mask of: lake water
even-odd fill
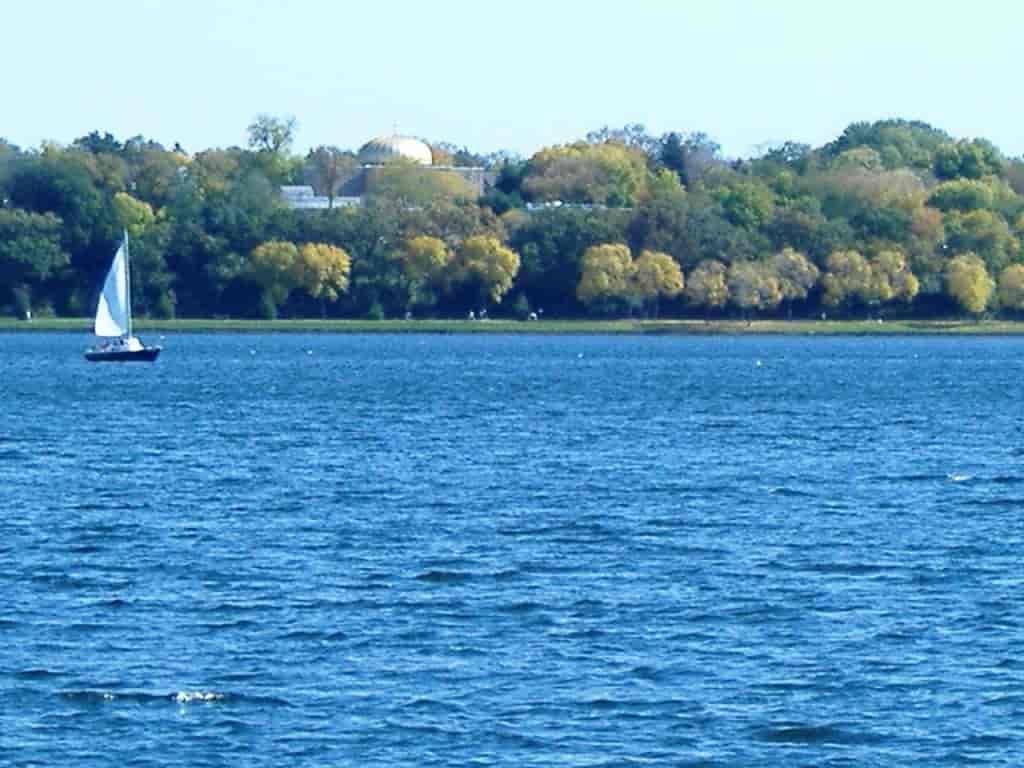
[[[5,334],[0,344],[0,764],[16,766],[641,766],[1017,766],[1024,751],[1024,439],[1021,416],[1024,339],[168,335],[162,358],[153,366],[84,363],[84,335]]]

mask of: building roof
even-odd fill
[[[433,159],[432,152],[429,146],[418,139],[412,137],[393,134],[393,135],[375,138],[363,145],[358,154],[359,163],[370,165],[379,165],[401,160],[413,162],[422,165],[432,165]]]

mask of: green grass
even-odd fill
[[[507,320],[470,321],[462,320],[273,320],[176,319],[172,320],[137,320],[137,333],[246,332],[275,333],[419,333],[452,334],[458,333],[577,334],[802,335],[890,335],[913,334],[974,335],[1024,335],[1024,322],[989,320],[979,322],[959,320],[899,320],[887,322],[847,320],[756,320],[750,323],[736,320],[715,320],[708,322],[697,320],[549,320],[526,322]],[[0,318],[0,331],[60,331],[91,335],[91,320],[87,318],[41,318],[28,322],[10,318]]]

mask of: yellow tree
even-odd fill
[[[465,239],[458,249],[452,264],[455,283],[466,283],[475,282],[482,301],[490,300],[497,303],[511,287],[513,281],[519,269],[520,261],[518,254],[503,245],[494,237],[483,235],[476,235]]]
[[[409,285],[409,302],[425,305],[433,304],[437,299],[431,288],[440,284],[452,261],[452,255],[444,241],[436,237],[418,236],[404,242],[397,255],[402,265],[402,272]]]
[[[326,317],[326,301],[334,302],[348,289],[351,260],[347,252],[337,246],[321,243],[307,243],[302,245],[294,262],[293,283],[312,297],[321,301],[321,315]]]
[[[701,306],[708,310],[725,306],[729,297],[726,268],[721,262],[711,259],[706,259],[697,264],[687,277],[685,288],[685,293],[688,302],[696,306]]]
[[[834,251],[826,261],[827,271],[821,281],[825,290],[823,301],[828,306],[838,306],[856,298],[865,301],[871,297],[871,267],[859,251],[849,250],[847,251]]]
[[[987,270],[983,261],[973,252],[966,252],[956,256],[948,263],[945,271],[946,291],[953,298],[966,310],[975,315],[979,315],[986,309],[994,289],[994,283]]]
[[[610,306],[616,302],[628,300],[631,292],[633,268],[632,256],[628,246],[621,244],[602,244],[586,248],[581,261],[581,275],[576,292],[577,298],[583,303],[589,306],[600,305]]]
[[[421,207],[447,200],[474,200],[480,193],[476,187],[454,172],[426,167],[410,161],[393,161],[385,166],[370,169],[366,176],[367,194],[372,197],[387,199],[408,207]]]
[[[1008,265],[1000,275],[998,283],[998,295],[1000,306],[1018,312],[1024,310],[1024,264],[1017,264]]]
[[[791,248],[787,247],[772,257],[770,264],[778,281],[783,301],[787,302],[787,313],[791,318],[793,301],[805,299],[809,291],[815,284],[819,277],[819,269],[801,253]]]
[[[258,246],[251,252],[245,271],[247,276],[263,288],[262,314],[267,317],[274,317],[279,306],[284,303],[290,293],[295,287],[296,262],[299,258],[299,250],[293,243],[286,241],[268,241]]]
[[[684,276],[678,264],[669,254],[644,249],[633,263],[632,276],[632,286],[635,297],[644,303],[653,302],[655,316],[657,316],[659,299],[663,297],[672,298],[681,294],[684,288]]]
[[[580,142],[565,146],[547,147],[533,155],[527,165],[523,188],[533,199],[622,206],[632,205],[645,193],[650,176],[644,152],[615,141],[595,144]]]
[[[134,238],[139,236],[154,220],[154,214],[150,205],[133,197],[125,192],[117,192],[113,198],[114,212],[119,224]]]
[[[905,256],[899,250],[885,250],[878,253],[870,262],[871,284],[869,294],[872,298],[882,302],[897,300],[908,302],[912,301],[919,291],[919,282],[909,268]]]
[[[769,265],[758,262],[736,262],[728,268],[727,279],[730,301],[745,314],[751,310],[770,309],[778,305],[782,298],[780,282]]]

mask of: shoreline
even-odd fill
[[[964,336],[1009,336],[1024,335],[1024,322],[997,320],[899,320],[880,322],[875,320],[756,320],[749,322],[738,320],[544,320],[536,321],[494,320],[239,320],[195,319],[149,320],[137,320],[134,327],[138,333],[266,333],[401,334],[636,335],[727,335],[874,336],[923,335]],[[92,321],[87,318],[43,318],[26,321],[8,317],[0,319],[0,332],[66,332],[92,336]]]

